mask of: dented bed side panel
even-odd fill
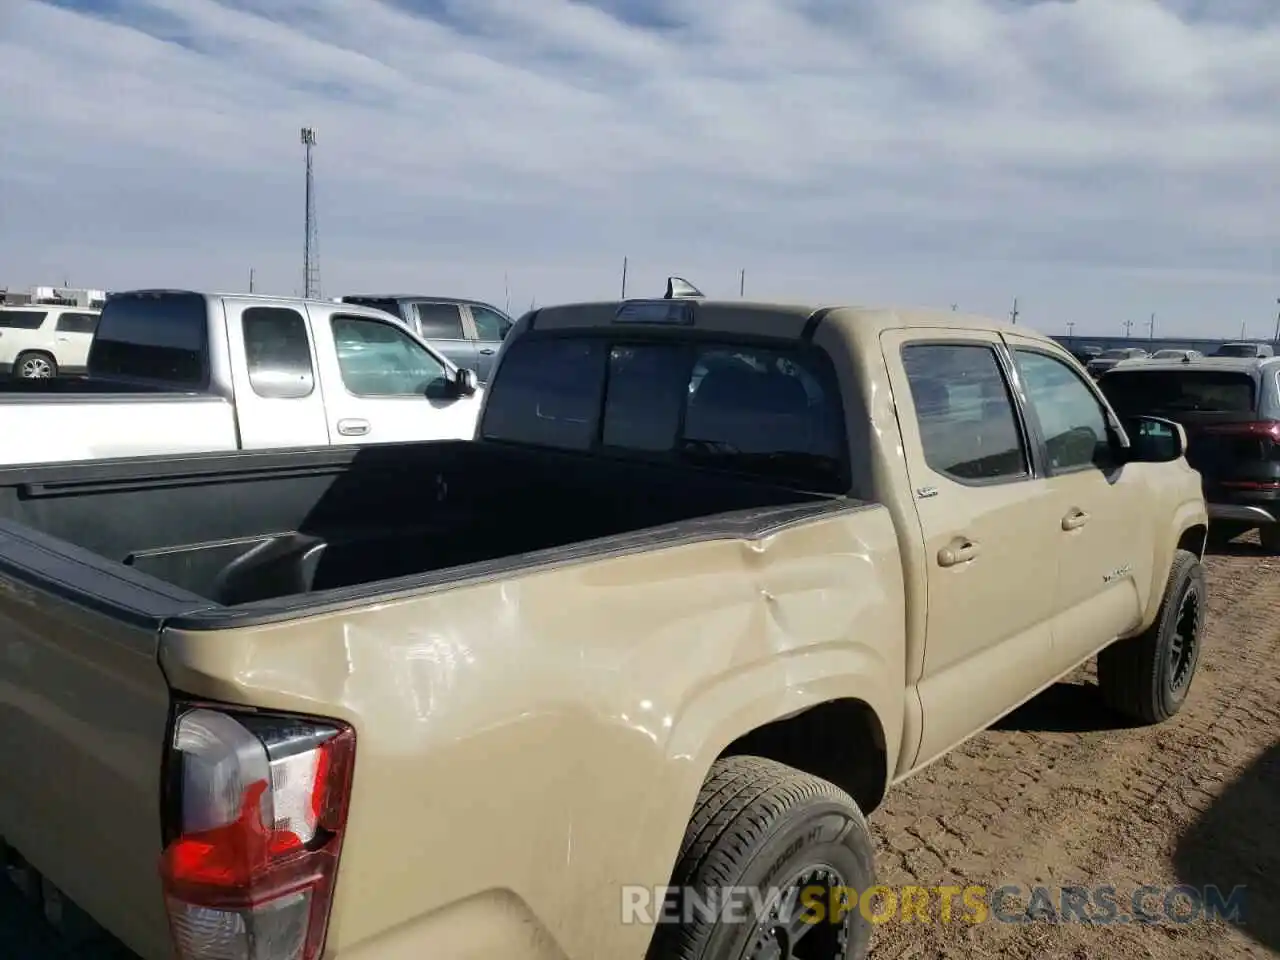
[[[455,918],[480,914],[508,957],[642,958],[651,930],[620,922],[623,884],[665,885],[700,784],[718,753],[747,730],[828,700],[851,696],[869,704],[883,723],[890,770],[901,735],[904,675],[902,570],[893,522],[883,507],[849,503],[845,509],[774,527],[457,584],[450,589],[250,626],[165,631],[160,660],[172,687],[194,696],[345,719],[357,734],[355,784],[328,946],[335,957],[420,956],[459,948]]]

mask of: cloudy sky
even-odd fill
[[[314,126],[323,294],[384,291],[476,295],[520,311],[537,302],[616,296],[625,255],[632,295],[660,292],[667,274],[687,276],[711,295],[737,296],[740,268],[750,297],[829,302],[939,304],[1005,316],[1017,295],[1022,321],[1049,332],[1123,333],[1126,319],[1142,334],[1153,311],[1159,333],[1270,336],[1280,295],[1280,2],[1250,0],[385,0],[0,0],[0,285],[169,286],[245,290],[252,266],[260,289],[291,295],[302,285],[303,159],[299,127]]]

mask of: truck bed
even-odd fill
[[[8,576],[39,555],[75,556],[79,586],[100,592],[107,579],[147,586],[163,580],[170,610],[186,601],[193,610],[251,605],[282,616],[319,600],[354,601],[386,591],[388,579],[404,590],[502,574],[522,565],[554,563],[693,537],[725,536],[725,523],[738,525],[838,506],[840,499],[693,467],[620,461],[490,443],[460,441],[258,453],[202,454],[0,470],[0,576]]]

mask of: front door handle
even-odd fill
[[[974,559],[979,551],[978,544],[964,537],[958,537],[938,552],[937,559],[938,564],[943,567],[951,567],[966,563]]]
[[[482,355],[493,355],[495,352],[495,350],[491,348],[483,348],[478,351]]]
[[[337,428],[340,435],[347,436],[360,436],[367,435],[370,430],[370,425],[368,421],[363,419],[343,419],[338,421]]]
[[[1089,514],[1077,508],[1073,508],[1061,521],[1061,526],[1064,531],[1069,531],[1076,530],[1084,526],[1091,518]]]

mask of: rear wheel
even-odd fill
[[[57,376],[57,363],[51,355],[41,352],[28,352],[20,355],[15,361],[13,369],[17,378],[25,380],[42,379],[49,379]]]
[[[1204,566],[1196,555],[1186,550],[1176,550],[1158,613],[1152,625],[1142,634],[1118,641],[1098,654],[1098,680],[1104,699],[1113,708],[1143,723],[1158,723],[1167,720],[1179,711],[1188,694],[1198,665],[1207,592]]]
[[[1259,528],[1259,534],[1260,542],[1264,550],[1270,553],[1276,554],[1280,554],[1280,523],[1266,525]]]
[[[668,898],[646,960],[862,960],[866,955],[871,934],[870,913],[858,899],[874,885],[874,848],[865,819],[852,798],[830,783],[768,759],[742,756],[718,760],[706,780],[684,838]]]

